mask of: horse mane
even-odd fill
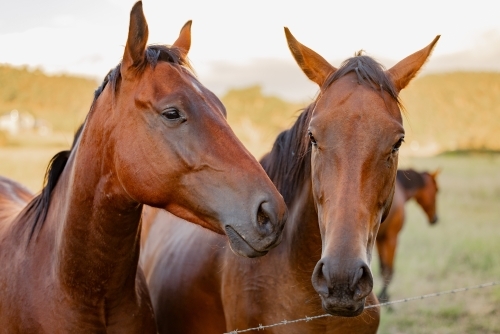
[[[73,143],[70,150],[65,150],[58,153],[51,159],[47,168],[41,192],[32,201],[28,203],[24,212],[24,216],[34,216],[28,240],[28,244],[32,238],[36,230],[40,231],[47,216],[52,193],[56,186],[59,179],[80,136],[86,121],[84,121],[75,134]],[[178,65],[193,72],[192,68],[188,61],[177,47],[162,45],[149,45],[145,51],[145,61],[135,67],[140,74],[148,64],[154,69],[159,61],[167,62],[173,64]],[[94,98],[90,108],[89,114],[92,112],[96,101],[103,91],[106,86],[110,83],[113,93],[117,91],[121,77],[120,66],[121,68],[121,62],[117,66],[109,71],[102,83],[94,92]]]
[[[405,190],[414,190],[419,189],[425,186],[425,181],[421,173],[418,172],[412,169],[409,169],[405,170],[397,170],[397,180],[402,186]]]
[[[384,67],[372,58],[362,54],[364,52],[358,51],[355,56],[344,61],[339,68],[326,79],[315,101],[308,106],[299,116],[295,123],[291,128],[280,133],[277,138],[271,151],[262,158],[260,162],[270,178],[284,198],[286,204],[290,205],[295,195],[297,190],[310,174],[310,152],[311,144],[307,137],[307,130],[315,105],[321,96],[321,92],[327,89],[332,83],[350,73],[355,72],[359,83],[380,92],[385,91],[396,101],[399,107],[402,107],[397,90],[386,72]]]
[[[306,135],[308,126],[311,118],[314,107],[314,102],[303,110],[294,124],[291,128],[280,133],[277,138],[271,151],[261,159],[260,163],[283,197],[286,204],[290,205],[299,187],[307,178],[310,174],[310,149],[311,145]]]

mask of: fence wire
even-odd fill
[[[366,306],[365,309],[380,307],[417,300],[420,300],[433,297],[437,297],[445,295],[468,291],[471,290],[489,287],[500,285],[500,281],[496,281],[488,283],[445,291],[412,297],[381,303],[379,304]],[[278,323],[273,324],[269,325],[263,325],[261,324],[257,327],[250,328],[242,330],[234,330],[223,334],[235,334],[263,330],[274,327],[288,325],[300,322],[306,322],[321,318],[328,317],[333,317],[329,314],[321,314],[323,315],[312,316],[310,317],[306,316],[302,318],[294,320],[284,320]]]

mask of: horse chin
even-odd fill
[[[267,254],[268,251],[261,251],[257,250],[250,245],[235,229],[230,226],[226,226],[225,229],[226,234],[228,237],[230,246],[232,251],[237,254],[244,257],[251,258],[259,257]]]
[[[360,315],[364,310],[365,303],[365,299],[355,302],[343,302],[339,303],[338,300],[334,300],[331,298],[326,299],[322,297],[322,306],[325,311],[329,314],[333,316],[350,317],[355,317]]]

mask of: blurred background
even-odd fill
[[[438,203],[439,224],[430,227],[422,210],[412,200],[407,205],[407,218],[398,243],[394,278],[389,290],[392,300],[500,280],[500,22],[492,2],[479,0],[450,4],[446,2],[422,1],[407,7],[395,1],[329,3],[313,0],[306,2],[257,0],[246,3],[231,1],[190,1],[176,2],[144,0],[144,9],[149,25],[151,43],[174,43],[182,24],[193,18],[190,59],[201,82],[216,93],[227,107],[229,125],[257,159],[270,150],[277,135],[292,125],[302,109],[314,99],[318,88],[309,81],[294,62],[286,45],[283,29],[287,25],[298,40],[319,53],[335,66],[361,49],[388,67],[431,42],[438,33],[442,35],[432,56],[419,75],[401,95],[405,110],[406,141],[400,152],[400,167],[432,172],[440,167]],[[1,0],[0,25],[0,174],[11,178],[38,192],[41,188],[46,166],[53,155],[71,145],[74,132],[85,118],[93,98],[93,93],[108,71],[120,61],[127,36],[129,13],[134,1],[98,0],[78,1],[47,0],[42,2],[23,0],[12,2]],[[500,333],[500,287],[492,287],[459,294],[395,305],[391,310],[383,309],[380,333]],[[377,293],[381,286],[375,255],[373,266]]]

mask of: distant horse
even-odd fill
[[[327,312],[333,315],[358,318],[326,318],[265,330],[275,333],[375,333],[379,323],[379,309],[373,308],[363,313],[365,304],[376,304],[370,267],[372,252],[379,226],[389,212],[395,185],[399,148],[403,141],[404,134],[398,93],[407,85],[427,59],[439,37],[425,48],[409,56],[387,71],[372,58],[359,54],[347,60],[337,69],[312,50],[300,44],[285,27],[288,45],[296,61],[306,75],[321,87],[317,99],[303,111],[292,127],[279,135],[271,151],[260,162],[285,198],[290,215],[284,231],[283,242],[266,256],[255,260],[237,257],[229,251],[224,238],[187,224],[163,211],[157,210],[149,215],[149,233],[141,258],[151,296],[160,333],[219,333],[279,322],[305,316],[312,316]]]
[[[141,212],[144,204],[165,209],[185,219],[220,233],[227,232],[231,245],[237,253],[248,256],[263,255],[279,241],[286,213],[286,206],[281,196],[260,165],[244,147],[231,130],[225,119],[225,109],[219,99],[195,78],[186,61],[191,39],[189,22],[183,27],[177,40],[171,47],[157,45],[146,47],[148,29],[141,3],[133,5],[130,17],[130,28],[122,62],[110,72],[98,90],[81,132],[71,150],[59,153],[51,161],[42,193],[26,204],[32,198],[4,179],[0,180],[0,265],[0,333],[157,333],[151,302],[142,270],[138,266],[141,229]]]
[[[383,279],[383,287],[378,297],[381,302],[385,302],[389,300],[389,296],[387,290],[392,278],[394,270],[394,261],[398,235],[403,226],[405,218],[405,203],[413,197],[422,208],[426,214],[431,225],[435,224],[438,219],[436,212],[436,197],[438,190],[436,178],[439,173],[439,169],[432,173],[426,172],[417,172],[411,169],[407,170],[398,170],[397,175],[395,193],[391,208],[387,217],[380,227],[377,235],[376,242],[380,263],[380,268]]]

